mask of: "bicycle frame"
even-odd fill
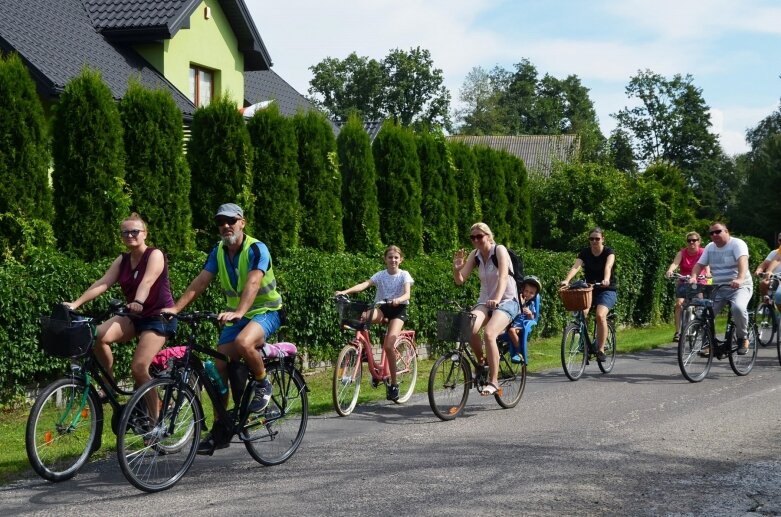
[[[366,359],[374,387],[390,376],[387,354],[383,343],[380,359],[379,361],[375,360],[370,335],[368,329],[358,329],[350,344],[357,347],[359,356]],[[402,330],[397,337],[397,341],[403,338],[407,339],[415,346],[415,331],[411,330]],[[354,366],[352,374],[353,380],[356,376],[360,365],[359,363]]]

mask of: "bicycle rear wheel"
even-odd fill
[[[499,362],[498,381],[498,390],[494,395],[497,402],[502,408],[509,409],[515,407],[521,399],[525,388],[526,380],[527,367],[525,363],[512,363],[509,352],[501,354]]]
[[[72,478],[87,461],[102,433],[102,408],[94,391],[85,386],[83,380],[76,378],[62,378],[46,386],[38,396],[30,412],[26,426],[25,441],[27,456],[35,472],[45,479],[54,482]]]
[[[608,322],[608,334],[605,342],[604,353],[607,361],[601,362],[597,361],[600,370],[605,374],[610,373],[614,367],[616,352],[616,336],[615,329],[612,323]]]
[[[460,352],[454,351],[441,356],[435,363],[431,370],[428,385],[428,397],[430,405],[435,415],[445,421],[455,419],[463,410],[468,397],[468,392],[471,386],[471,372],[466,360]]]
[[[417,364],[417,355],[416,350],[412,342],[407,337],[400,337],[395,344],[396,355],[395,359],[396,363],[396,378],[399,389],[399,398],[394,402],[401,403],[408,401],[414,392],[418,373]]]
[[[756,323],[758,331],[758,343],[763,347],[772,343],[776,332],[776,316],[773,306],[767,303],[762,303],[757,307],[756,314]]]
[[[735,374],[741,376],[747,375],[753,368],[756,360],[758,348],[758,333],[755,325],[750,324],[748,330],[748,339],[749,345],[748,352],[744,355],[737,355],[737,348],[743,345],[738,342],[733,330],[733,341],[729,357],[730,366]]]
[[[340,351],[333,374],[332,393],[332,398],[335,410],[341,416],[348,416],[354,409],[357,403],[359,397],[362,377],[362,364],[359,351],[356,346],[348,344]]]
[[[194,461],[199,441],[203,414],[196,395],[189,385],[180,386],[178,380],[171,378],[157,378],[149,381],[136,391],[123,412],[119,428],[128,430],[117,435],[117,454],[121,470],[130,483],[141,490],[148,492],[158,492],[172,487],[187,471]],[[150,391],[160,400],[160,406],[151,412],[147,410],[145,398]]]
[[[576,324],[569,324],[565,328],[562,338],[561,351],[561,358],[563,370],[568,378],[572,381],[577,381],[582,375],[586,365],[587,355],[585,336],[581,336],[580,326]]]
[[[270,466],[281,464],[293,455],[302,441],[308,421],[308,403],[307,388],[302,376],[290,365],[278,363],[267,367],[267,376],[273,387],[272,397],[267,407],[261,413],[252,413],[239,434],[251,456],[263,465]]]
[[[706,377],[711,367],[713,359],[713,354],[711,348],[711,338],[709,330],[703,321],[698,320],[694,320],[685,327],[679,339],[678,346],[678,359],[679,367],[684,377],[691,382],[699,382]]]

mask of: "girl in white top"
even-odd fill
[[[515,281],[509,278],[510,258],[506,247],[495,243],[491,229],[484,223],[476,223],[471,227],[470,236],[474,248],[467,256],[464,249],[459,249],[454,256],[453,265],[454,282],[458,285],[463,285],[475,267],[477,267],[481,286],[477,304],[472,312],[475,316],[470,343],[478,361],[483,362],[483,345],[485,346],[489,371],[489,381],[481,395],[493,395],[498,389],[498,380],[499,354],[496,339],[505,329],[518,313],[520,309]],[[483,339],[481,344],[479,332],[484,327]],[[496,255],[497,263],[495,266],[492,255]]]
[[[387,322],[388,327],[383,346],[387,357],[393,359],[395,342],[407,318],[407,307],[409,303],[411,292],[411,285],[415,282],[408,272],[399,268],[403,260],[403,254],[397,246],[390,245],[386,249],[384,255],[386,269],[375,273],[371,278],[344,291],[337,291],[336,295],[347,295],[359,292],[376,285],[375,302],[378,306],[377,310],[373,311],[372,324]],[[394,360],[389,360],[390,384],[387,391],[387,399],[395,401],[399,398],[399,389],[396,377],[396,365]]]

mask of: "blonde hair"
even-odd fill
[[[137,221],[141,223],[145,232],[147,231],[147,225],[146,223],[137,212],[132,212],[129,216],[122,220],[121,223],[127,222],[130,221]]]
[[[687,242],[690,237],[695,237],[699,240],[701,240],[701,237],[699,233],[695,231],[691,231],[686,234],[686,236]]]
[[[482,232],[487,235],[491,243],[494,243],[494,236],[491,230],[488,225],[482,222],[479,222],[472,225],[470,229],[470,232],[474,230],[474,229],[478,229]]]
[[[404,254],[403,253],[399,247],[394,245],[389,245],[385,250],[383,256],[384,258],[387,257],[388,253],[393,252],[395,252],[399,254],[399,255],[402,259],[404,258]]]

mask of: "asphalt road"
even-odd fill
[[[186,476],[173,489],[157,494],[144,494],[127,483],[114,460],[91,463],[72,480],[55,485],[33,477],[0,488],[0,515],[297,515],[762,515],[781,515],[781,370],[774,349],[761,349],[754,370],[746,377],[736,377],[726,361],[716,361],[709,377],[696,385],[683,380],[678,368],[673,347],[629,355],[619,355],[613,373],[603,376],[593,363],[578,383],[568,381],[560,369],[530,376],[523,399],[515,409],[502,411],[493,399],[471,392],[465,415],[452,422],[440,422],[430,410],[425,393],[417,394],[403,407],[384,402],[359,406],[354,414],[344,419],[331,414],[311,419],[301,448],[286,464],[266,468],[254,462],[242,446],[235,444],[209,458],[199,456]]]

